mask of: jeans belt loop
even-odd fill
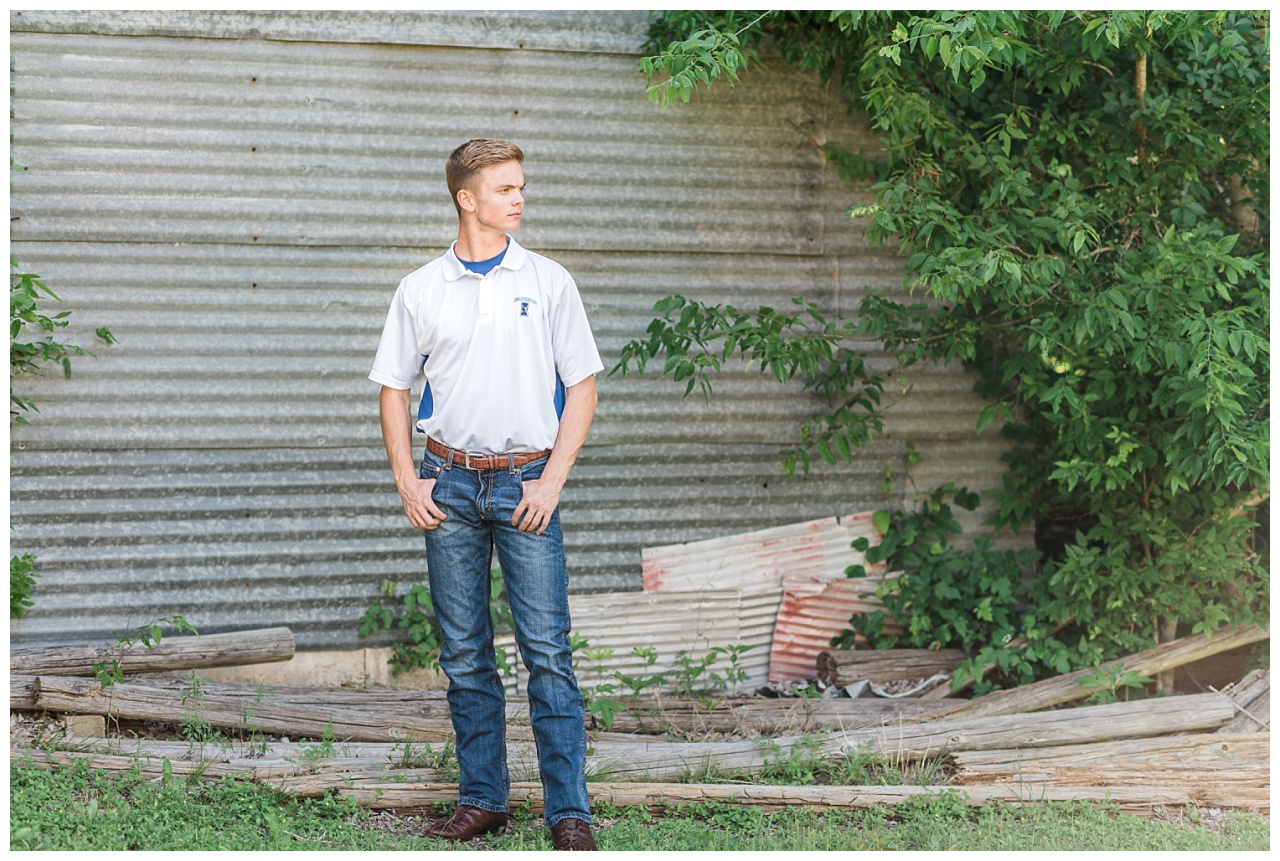
[[[455,450],[449,447],[445,459],[445,470],[451,470],[454,465],[454,454]]]
[[[517,470],[515,464],[515,455],[512,453],[508,453],[509,473],[511,475],[517,475]]]

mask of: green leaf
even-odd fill
[[[891,519],[891,513],[886,510],[878,510],[872,514],[872,524],[879,533],[884,534],[889,531]]]

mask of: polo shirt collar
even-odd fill
[[[443,272],[447,281],[457,281],[465,275],[473,275],[455,254],[456,239],[444,256]],[[523,267],[527,252],[516,241],[513,237],[507,235],[508,245],[503,260],[499,263],[497,268],[503,268],[517,271]]]

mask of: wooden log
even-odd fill
[[[1100,687],[1081,684],[1082,679],[1097,672],[1091,668],[990,694],[936,714],[925,720],[955,717],[974,717],[1017,714],[1039,710],[1085,698]],[[1268,630],[1257,626],[1227,628],[1208,635],[1194,635],[1104,664],[1103,668],[1131,670],[1146,676],[1151,676],[1221,652],[1258,642],[1269,637]]]
[[[974,718],[966,716],[915,724],[905,722],[900,725],[843,734],[833,741],[845,752],[851,752],[860,744],[871,742],[874,749],[888,756],[926,757],[958,750],[978,750],[1008,748],[1036,748],[1068,743],[1082,743],[1124,738],[1142,738],[1182,732],[1202,732],[1214,730],[1230,719],[1233,709],[1226,696],[1210,693],[1024,714]]]
[[[1149,815],[1165,807],[1210,806],[1269,814],[1269,788],[1231,788],[1220,790],[1142,786],[1057,787],[1043,786],[791,786],[726,784],[592,783],[588,788],[592,802],[628,806],[644,806],[657,813],[687,804],[713,802],[775,809],[798,806],[824,810],[873,808],[951,793],[969,806],[1000,804],[1022,806],[1065,801],[1099,801],[1133,814]],[[448,782],[431,782],[428,770],[407,769],[378,773],[362,771],[320,773],[260,781],[300,797],[317,797],[333,792],[370,809],[415,810],[458,799],[458,786]],[[132,757],[11,748],[11,763],[43,768],[65,766],[86,758],[93,769],[121,771],[140,766],[142,776],[150,780],[163,779],[164,762],[140,764]],[[533,781],[513,782],[508,799],[513,806],[528,804],[531,811],[539,814],[544,809],[541,785]],[[216,765],[169,761],[172,775],[212,780],[237,775]]]
[[[35,710],[34,677],[28,676],[10,676],[10,710]]]
[[[937,757],[956,750],[1046,747],[1070,742],[1083,743],[1129,737],[1145,737],[1177,732],[1202,732],[1212,730],[1229,720],[1234,710],[1223,694],[1202,694],[1133,703],[1120,703],[1025,715],[951,720],[924,723],[910,722],[833,733],[817,749],[814,755],[838,758],[871,751],[895,762]],[[598,780],[640,782],[683,779],[710,770],[736,775],[756,774],[772,762],[785,762],[797,745],[812,744],[812,739],[801,735],[777,738],[765,747],[754,741],[675,743],[664,746],[614,746],[598,749],[590,761],[591,775]]]
[[[947,701],[925,703],[913,700],[779,698],[775,699],[727,699],[709,704],[696,700],[645,697],[623,701],[629,710],[616,715],[610,732],[592,731],[593,738],[606,739],[617,733],[674,734],[740,734],[747,736],[798,734],[824,728],[854,728],[879,725],[930,714],[948,708]],[[361,690],[307,686],[272,686],[203,682],[199,685],[207,697],[234,698],[248,709],[267,694],[274,703],[317,708],[347,706],[447,720],[449,713],[444,691],[398,691],[375,688]],[[11,676],[11,708],[34,710],[34,678]],[[192,691],[190,681],[151,678],[144,683],[151,688],[168,690],[175,701]],[[530,720],[527,699],[508,697],[507,724],[528,726]]]
[[[710,734],[730,735],[737,734],[748,737],[801,734],[822,729],[850,729],[894,723],[906,717],[917,718],[945,710],[955,703],[865,698],[809,699],[805,698],[743,699],[727,700],[709,705],[697,700],[645,698],[638,700],[622,699],[628,710],[615,715],[612,730],[619,732],[653,734],[669,733],[679,736]]]
[[[1257,669],[1249,673],[1238,682],[1224,690],[1238,711],[1236,716],[1217,732],[1222,733],[1249,733],[1263,731],[1269,732],[1269,669]]]
[[[246,665],[290,660],[295,653],[295,641],[289,627],[274,628],[197,636],[166,637],[150,649],[138,641],[126,647],[116,643],[16,649],[10,653],[10,675],[94,676],[94,664],[111,659],[117,661],[124,674]]]
[[[950,759],[955,768],[951,784],[1040,783],[1062,786],[1144,785],[1214,787],[1238,786],[1261,787],[1269,786],[1270,733],[1239,733],[1227,736],[1213,733],[1185,736],[1150,738],[1021,750],[966,751],[953,754]]]
[[[929,758],[960,750],[1044,747],[1069,742],[1084,743],[1120,737],[1139,737],[1172,732],[1196,732],[1215,728],[1231,718],[1232,706],[1222,694],[1205,694],[1132,703],[1123,703],[1018,716],[954,720],[932,723],[908,723],[851,730],[834,734],[817,749],[816,756],[841,757],[868,750],[895,761]],[[682,743],[656,742],[594,742],[587,766],[593,780],[630,781],[680,780],[710,770],[746,776],[760,771],[771,762],[785,761],[797,745],[813,743],[811,738],[799,735],[776,739],[766,747],[754,741]],[[536,751],[527,739],[512,738],[508,745],[508,763],[514,775],[537,775]],[[342,743],[334,745],[340,755],[344,748]]]
[[[899,721],[895,724],[844,730],[832,736],[822,747],[826,755],[843,756],[865,746],[888,757],[923,758],[954,750],[1036,746],[1216,729],[1231,718],[1235,710],[1223,694],[1198,695],[1062,710],[1018,717],[953,719],[934,722]],[[270,696],[251,705],[241,698],[217,698],[217,686],[206,685],[202,700],[183,704],[172,688],[132,683],[117,684],[103,692],[89,679],[38,679],[36,704],[54,710],[176,722],[194,718],[218,727],[320,738],[327,732],[338,741],[443,741],[452,732],[448,720],[382,712],[350,705],[315,707],[272,703]],[[649,780],[682,778],[709,768],[746,774],[757,772],[807,739],[801,734],[778,738],[768,750],[755,742],[639,743],[602,748],[593,760],[593,776],[618,780]],[[508,727],[509,742],[530,742],[527,728]],[[509,757],[520,764],[533,759],[513,754]]]
[[[313,693],[301,702],[268,689],[244,685],[201,684],[197,692],[190,683],[179,680],[126,681],[104,689],[93,679],[42,676],[35,679],[35,708],[75,714],[97,714],[118,719],[146,720],[178,723],[191,720],[226,729],[314,738],[331,737],[338,740],[383,741],[443,741],[453,732],[442,700],[424,698],[422,710],[417,714],[371,707],[367,698],[361,701],[362,691],[333,691],[324,703]]]
[[[1182,788],[1148,787],[1043,787],[849,786],[793,786],[725,784],[593,783],[589,785],[590,801],[618,806],[643,806],[658,814],[667,809],[697,803],[738,804],[769,809],[804,807],[821,810],[858,809],[891,806],[917,799],[953,794],[968,806],[1008,805],[1025,806],[1067,801],[1099,802],[1134,815],[1152,815],[1164,809],[1197,805],[1269,813],[1269,789],[1243,789],[1225,793],[1202,794]],[[451,784],[426,785],[384,784],[357,788],[335,787],[336,794],[354,799],[359,806],[380,809],[414,810],[457,799],[457,787]],[[543,791],[538,783],[520,782],[512,784],[508,802],[514,806],[528,805],[532,813],[543,811]]]
[[[862,680],[880,683],[911,679],[924,679],[940,673],[950,673],[968,656],[964,651],[956,649],[931,650],[925,649],[902,649],[864,650],[826,650],[819,653],[816,659],[817,677],[826,684],[841,688]]]
[[[104,754],[87,751],[51,750],[11,747],[11,762],[28,763],[37,767],[66,766],[84,760],[92,768],[105,771],[125,771],[137,767],[144,779],[161,779],[167,770],[172,777],[215,781],[228,777],[273,786],[305,796],[321,795],[338,785],[356,786],[387,783],[433,783],[445,779],[433,769],[377,767],[361,760],[335,759],[322,764],[314,764],[307,761],[263,761],[243,760],[223,762],[210,758],[173,756]]]

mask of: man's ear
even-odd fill
[[[459,190],[456,195],[457,202],[462,210],[468,212],[476,212],[476,205],[473,194],[469,190],[464,188]]]

